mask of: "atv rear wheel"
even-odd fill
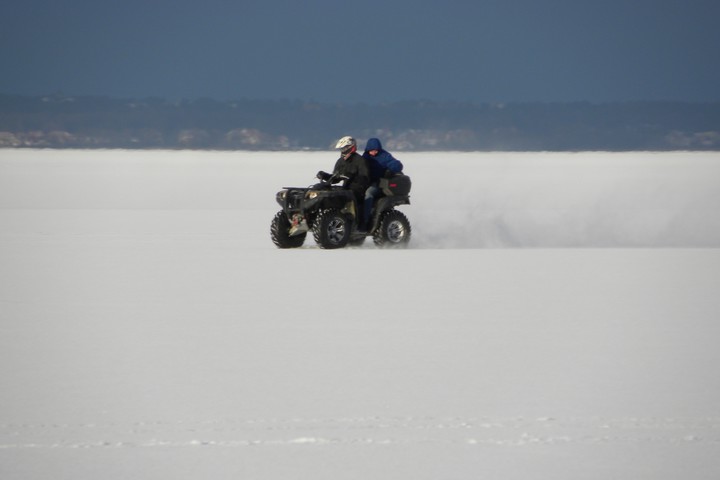
[[[341,213],[336,209],[327,209],[320,212],[315,219],[312,227],[314,239],[319,246],[324,249],[331,249],[342,248],[346,246],[350,237],[351,224],[347,216]]]
[[[407,218],[402,212],[395,210],[389,210],[382,215],[379,225],[373,236],[373,241],[377,246],[385,248],[402,248],[406,247],[410,239],[411,233],[411,227]]]
[[[284,211],[279,211],[272,220],[270,230],[272,242],[279,248],[297,248],[303,245],[307,234],[307,231],[293,236],[289,236],[289,232],[291,225]]]

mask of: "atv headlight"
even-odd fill
[[[314,199],[318,196],[318,192],[317,191],[309,190],[306,195],[306,199]]]

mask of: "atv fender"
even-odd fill
[[[376,203],[372,218],[372,226],[370,231],[374,231],[378,226],[380,218],[384,211],[390,210],[399,205],[410,205],[410,200],[408,196],[388,196],[386,197],[381,197]]]

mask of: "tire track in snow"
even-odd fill
[[[720,445],[720,418],[521,418],[451,418],[409,417],[405,418],[358,417],[354,418],[280,418],[200,421],[58,424],[9,423],[0,425],[0,450],[21,449],[168,448],[215,447],[223,448],[353,446],[369,445],[394,446],[425,444],[516,447],[539,445],[595,444],[644,444],[651,443]]]

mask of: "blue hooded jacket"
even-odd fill
[[[383,149],[380,140],[376,138],[370,138],[367,142],[363,156],[368,161],[368,165],[370,172],[370,179],[373,184],[385,175],[386,169],[393,173],[400,173],[403,169],[403,164],[395,158],[390,153]],[[368,153],[372,150],[378,150],[378,154],[373,157]]]

